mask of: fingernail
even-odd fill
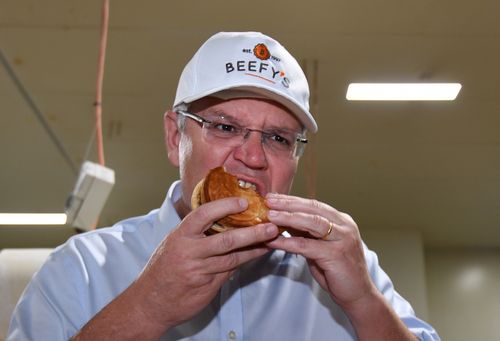
[[[271,224],[272,225],[268,225],[266,228],[266,233],[269,234],[274,234],[276,230],[276,226]]]
[[[274,210],[269,210],[268,212],[268,216],[271,217],[276,217],[278,216],[278,212]]]
[[[268,193],[266,197],[266,200],[270,203],[274,203],[278,202],[278,199],[274,193]]]
[[[246,208],[248,205],[248,201],[244,198],[239,198],[238,202],[241,208]]]

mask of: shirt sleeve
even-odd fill
[[[439,341],[440,338],[434,328],[424,321],[416,317],[414,311],[409,302],[404,299],[394,288],[393,284],[388,275],[383,271],[379,265],[377,256],[374,252],[370,250],[364,244],[365,257],[370,275],[375,285],[384,296],[400,318],[413,334],[423,341]]]

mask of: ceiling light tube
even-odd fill
[[[0,225],[66,225],[66,214],[62,213],[0,213]]]
[[[461,88],[461,83],[350,83],[346,95],[346,100],[369,101],[446,101],[455,100]]]

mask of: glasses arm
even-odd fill
[[[207,120],[202,117],[192,113],[186,112],[188,111],[178,110],[177,113],[189,118],[197,122],[202,125],[204,123],[211,123],[211,121]]]

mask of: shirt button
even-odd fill
[[[228,335],[227,335],[230,340],[235,340],[236,338],[236,332],[232,330],[228,332]]]

